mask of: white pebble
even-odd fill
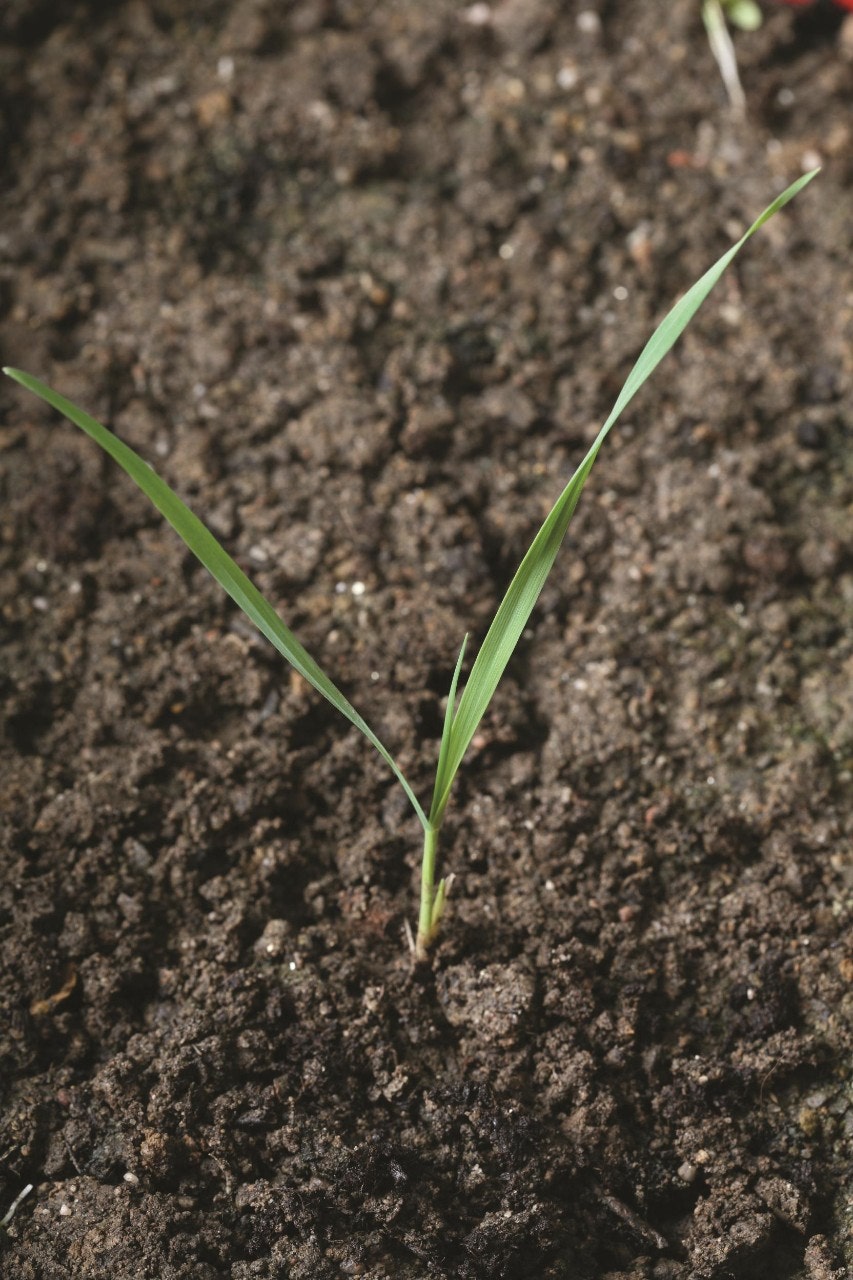
[[[486,3],[476,3],[467,8],[463,13],[464,20],[470,25],[482,27],[488,25],[492,19],[492,14],[490,6]]]
[[[582,10],[577,17],[577,25],[579,30],[587,34],[597,34],[601,29],[601,20],[597,12],[590,10]]]

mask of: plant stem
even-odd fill
[[[415,953],[416,960],[424,960],[429,946],[433,940],[439,920],[433,917],[437,898],[435,887],[435,873],[437,844],[439,828],[430,823],[424,826],[424,846],[422,859],[420,908]]]
[[[742,117],[746,109],[746,99],[741,85],[734,46],[727,26],[724,10],[719,0],[704,0],[702,14],[711,50],[719,69],[730,104],[735,114]]]

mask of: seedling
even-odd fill
[[[747,31],[757,30],[762,21],[761,11],[754,0],[703,0],[702,15],[711,50],[719,69],[730,104],[734,112],[741,116],[745,113],[746,101],[740,79],[734,46],[728,30],[727,21],[734,27]]]
[[[756,0],[702,0],[702,16],[711,50],[718,67],[733,113],[743,117],[746,107],[746,100],[740,79],[735,49],[728,26],[747,32],[756,31],[763,23],[763,14]],[[830,3],[849,13],[853,13],[853,0],[776,0],[783,6],[799,9],[808,9],[816,6],[829,8]]]
[[[45,401],[94,439],[130,476],[182,538],[187,546],[254,624],[296,671],[364,735],[386,761],[405,793],[423,829],[420,908],[414,952],[422,960],[436,936],[445,907],[449,877],[436,881],[437,842],[456,774],[547,579],[601,445],[618,418],[673,345],[745,242],[813,178],[817,169],[799,178],[771,203],[735,245],[730,248],[673,307],[643,349],[597,437],[547,517],[518,568],[480,648],[458,702],[456,697],[468,639],[463,640],[450,684],[430,808],[423,807],[395,759],[367,723],[295,637],[276,612],[210,532],[161,478],[130,448],[89,415],[35,377],[8,367],[4,372]]]

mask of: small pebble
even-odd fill
[[[593,10],[582,10],[577,17],[577,25],[579,30],[586,34],[597,34],[601,29],[601,19],[597,12]]]

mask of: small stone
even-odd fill
[[[282,919],[272,919],[266,925],[263,932],[254,945],[255,954],[262,958],[271,959],[278,959],[287,948],[291,933],[289,923]]]
[[[199,124],[204,128],[209,128],[219,122],[228,118],[232,110],[232,100],[230,94],[222,89],[216,89],[202,95],[194,102],[194,111]]]
[[[796,429],[797,443],[804,448],[817,451],[823,447],[824,441],[823,432],[819,424],[807,419],[800,422]]]

